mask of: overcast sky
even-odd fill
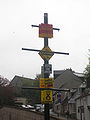
[[[42,64],[43,66],[43,61],[41,57],[39,56],[37,52],[22,51],[23,46],[24,48],[42,49],[44,45],[44,41],[43,38],[39,38],[38,35],[38,28],[33,28],[32,29],[31,24],[38,25],[44,21],[44,13],[48,13],[48,22],[49,24],[53,24],[53,27],[58,28],[60,28],[60,31],[54,31],[53,39],[49,39],[49,46],[53,51],[68,52],[69,52],[70,56],[60,55],[55,55],[50,59],[49,63],[53,65],[53,70],[60,70],[70,68],[77,72],[83,72],[85,68],[88,63],[88,49],[90,49],[90,0],[0,0],[0,75],[2,75],[7,78],[11,80],[15,75],[26,76],[24,77],[34,78],[36,74],[39,74],[41,70],[40,71]]]

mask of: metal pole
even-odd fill
[[[59,52],[51,51],[51,52],[39,50],[34,49],[22,48],[22,50],[34,51],[39,52],[41,51],[43,53],[49,55],[52,53],[55,54],[53,53],[58,54],[62,54],[69,55],[69,53]],[[49,103],[46,103],[44,106],[44,120],[50,120],[49,106]],[[44,60],[44,78],[49,78],[50,73],[46,73],[45,70],[45,66],[48,65],[49,65],[49,60],[45,59]],[[70,91],[68,90],[61,90],[53,88],[54,89],[48,88],[42,88],[44,89],[40,88],[42,89],[38,88],[29,88],[26,87],[22,89],[30,89],[43,90],[48,90],[46,89],[51,90],[49,89],[56,91]],[[44,24],[48,24],[48,13],[44,13]],[[48,37],[44,37],[44,48],[49,47],[48,44]],[[40,27],[37,25],[32,25],[32,27]],[[54,30],[58,30],[58,31],[61,29],[55,28],[52,29]]]
[[[44,119],[46,120],[50,120],[50,116],[49,113],[50,115],[49,110],[49,103],[48,103],[44,105]],[[48,14],[46,13],[44,13],[44,24],[48,24]],[[44,47],[47,47],[48,45],[48,38],[46,36],[44,39]],[[44,73],[44,78],[49,78],[49,74],[47,73],[48,74]],[[49,60],[44,60],[44,65],[47,64],[49,64]],[[44,70],[45,72],[45,69]]]

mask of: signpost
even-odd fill
[[[50,78],[49,77],[52,72],[52,66],[53,65],[49,64],[49,61],[54,54],[62,54],[69,55],[69,53],[59,52],[55,52],[50,49],[48,43],[48,38],[52,38],[53,36],[53,30],[58,30],[59,32],[59,29],[57,28],[53,28],[53,25],[49,24],[48,23],[48,14],[46,13],[44,13],[44,23],[39,24],[39,26],[35,25],[32,25],[32,27],[39,27],[39,36],[40,38],[44,38],[44,46],[42,50],[41,50],[32,49],[22,48],[22,50],[34,51],[39,52],[39,54],[44,61],[44,63],[42,67],[41,67],[43,75],[44,75],[43,78],[40,78],[40,88],[22,88],[25,89],[32,89],[41,90],[41,102],[44,103],[44,119],[46,120],[50,120],[49,109],[49,104],[52,103],[52,90],[58,91],[62,91],[61,90],[55,89],[53,87],[53,80],[54,79]],[[69,90],[65,90],[63,91],[67,91]]]
[[[44,106],[44,118],[45,118],[45,120],[50,120],[50,117],[49,117],[50,116],[50,113],[49,113],[49,102],[46,103]],[[44,37],[44,48],[48,47],[48,37],[46,36]],[[47,13],[44,13],[44,24],[48,24],[48,14]],[[45,64],[49,64],[49,60],[48,59],[44,59],[44,66]],[[44,78],[49,78],[49,73],[44,73]],[[47,100],[46,98],[45,100]],[[45,69],[45,68],[44,68]],[[45,70],[44,71],[45,71]],[[44,91],[43,91],[44,92]],[[52,97],[52,96],[51,97]]]

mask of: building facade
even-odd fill
[[[84,94],[84,91],[81,95],[80,93],[80,96],[76,98],[76,116],[77,120],[90,120],[90,89],[86,94],[86,89]]]
[[[75,96],[77,88],[79,87],[84,80],[83,74],[74,72],[74,71],[71,70],[73,69],[65,69],[67,70],[54,71],[54,78],[55,76],[54,83],[54,87],[60,89],[69,89],[70,91],[69,93],[68,91],[64,92],[66,91],[62,92],[62,91],[60,92],[61,96],[60,97],[60,101],[58,98],[58,92],[55,92],[53,98],[54,96],[53,100],[54,99],[53,107],[53,111],[59,115],[60,114],[65,115],[68,110],[70,116],[73,117],[77,116],[76,115],[76,109]]]

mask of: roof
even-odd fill
[[[64,70],[66,69],[62,70],[54,70],[54,75],[60,75],[67,70],[71,71],[73,74],[79,77],[84,77],[84,73],[74,72],[76,71],[74,71],[70,68],[71,69],[68,69]]]
[[[59,75],[63,73],[65,70],[54,70],[54,74],[59,74]]]
[[[59,75],[55,80],[54,83],[54,87],[59,88],[62,86],[62,88],[69,88],[67,89],[77,88],[79,86],[81,86],[79,85],[83,82],[82,81],[79,77],[74,74],[75,72],[70,69],[67,69]]]
[[[73,74],[79,77],[84,77],[84,75],[85,74],[81,73],[74,72]]]
[[[54,80],[55,79],[65,71],[66,70],[54,70],[53,72],[54,76]]]
[[[22,86],[28,86],[31,87],[29,86],[35,87],[36,85],[36,88],[39,84],[39,81],[34,79],[24,77],[18,76],[16,75],[12,80],[10,83],[10,85],[15,86],[21,87]]]

